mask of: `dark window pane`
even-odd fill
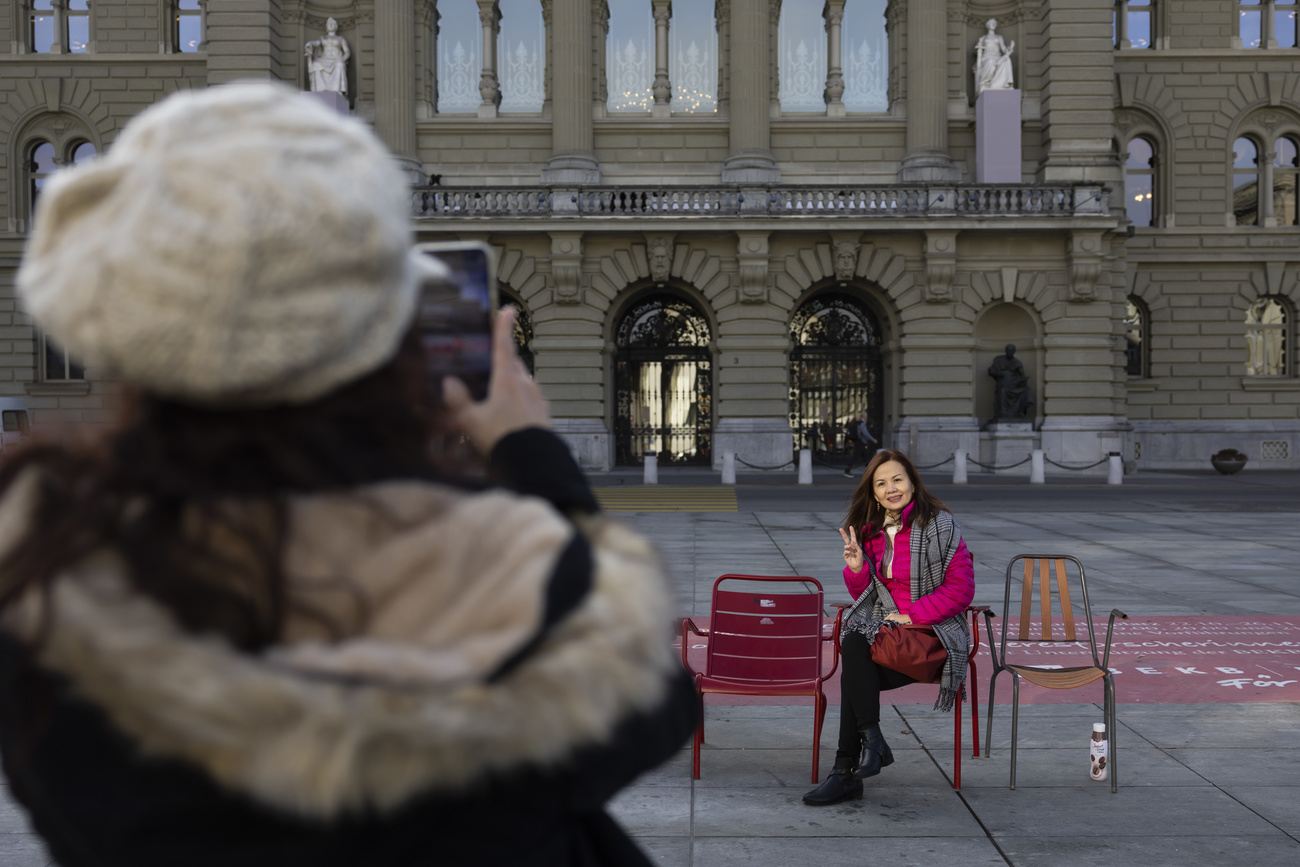
[[[54,41],[54,20],[52,15],[32,15],[31,20],[31,40],[33,53],[49,53]]]
[[[1236,217],[1237,225],[1257,225],[1258,195],[1257,175],[1253,174],[1233,174],[1233,211]]]
[[[1151,173],[1139,173],[1131,172],[1126,175],[1126,192],[1127,196],[1126,209],[1128,218],[1133,225],[1140,227],[1150,227],[1153,223],[1153,179]]]

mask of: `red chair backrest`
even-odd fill
[[[768,578],[764,576],[723,576],[714,585],[707,669],[708,676],[763,682],[817,680],[822,674],[823,592],[820,583],[811,578]],[[766,592],[761,586],[753,590],[724,590],[719,587],[725,580],[744,581],[767,581],[816,589],[808,593]]]

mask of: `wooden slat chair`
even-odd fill
[[[814,698],[814,723],[812,782],[818,782],[819,745],[828,702],[822,685],[834,674],[839,664],[838,641],[840,615],[836,617],[828,635],[823,619],[823,587],[812,577],[768,576],[729,574],[718,577],[713,586],[710,628],[702,629],[689,618],[682,620],[682,663],[694,677],[701,710],[693,744],[693,779],[700,778],[700,752],[704,739],[703,695],[708,694],[787,696],[808,695]],[[694,671],[687,658],[690,633],[707,638],[706,664],[703,672]],[[833,646],[830,670],[824,672],[824,645]]]
[[[1012,558],[1007,567],[1004,601],[1004,616],[1012,610],[1013,587],[1019,589],[1019,626],[1011,641],[1022,642],[1083,645],[1077,628],[1071,586],[1077,583],[1082,602],[1081,614],[1086,625],[1086,640],[1092,661],[1091,665],[1059,667],[1034,658],[1032,647],[1013,647],[1014,660],[1008,661],[1008,617],[1003,617],[1000,642],[994,642],[991,612],[986,612],[986,627],[993,663],[989,689],[985,752],[990,755],[997,675],[1004,671],[1010,672],[1013,694],[1010,789],[1015,790],[1017,749],[1019,684],[1021,678],[1042,687],[1054,689],[1072,689],[1103,680],[1104,714],[1110,745],[1110,777],[1113,793],[1117,790],[1116,706],[1114,681],[1108,667],[1115,618],[1128,619],[1127,614],[1112,608],[1105,637],[1104,654],[1099,656],[1083,565],[1079,560],[1067,555],[1020,554]],[[1030,633],[1036,594],[1040,626],[1037,636]],[[1015,575],[1017,563],[1021,565],[1021,578]]]

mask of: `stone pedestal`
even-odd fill
[[[592,471],[608,471],[612,466],[612,445],[609,433],[604,422],[598,419],[573,418],[575,419],[557,418],[552,420],[553,430],[568,446],[576,461],[582,469]]]
[[[330,110],[344,116],[350,115],[350,111],[347,97],[341,93],[328,91],[304,91],[304,95],[317,101]]]
[[[729,451],[735,453],[737,460],[737,471],[744,472],[753,470],[744,463],[762,467],[773,467],[786,465],[785,470],[793,473],[796,469],[792,430],[784,419],[761,418],[725,418],[718,421],[714,432],[712,464],[714,469],[720,471],[722,467],[722,455]]]
[[[1022,179],[1021,120],[1021,93],[1016,88],[983,91],[977,99],[975,128],[976,142],[975,181],[981,184],[1008,183],[1020,183]]]
[[[1038,439],[1031,422],[995,421],[988,426],[986,435],[982,438],[980,463],[984,465],[981,469],[999,474],[1029,476],[1032,465],[1026,460],[1038,446]],[[1026,463],[1010,467],[1021,462]]]

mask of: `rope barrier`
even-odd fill
[[[1044,460],[1052,464],[1057,467],[1068,470],[1084,470],[1092,468],[1108,462],[1109,457],[1104,458],[1094,463],[1082,466],[1068,466],[1052,460],[1044,456]]]
[[[916,470],[926,470],[938,468],[951,461],[955,458],[955,454],[950,454],[948,457],[938,463],[924,466],[916,466]]]
[[[769,471],[780,470],[794,466],[794,461],[788,461],[781,465],[773,466],[764,466],[751,464],[737,456],[734,460],[738,463],[743,464],[747,467],[758,470]]]
[[[1032,456],[1014,464],[1003,466],[986,465],[974,460],[968,456],[967,459],[968,462],[987,470],[1004,470],[1014,468],[1029,462],[1032,458]]]

